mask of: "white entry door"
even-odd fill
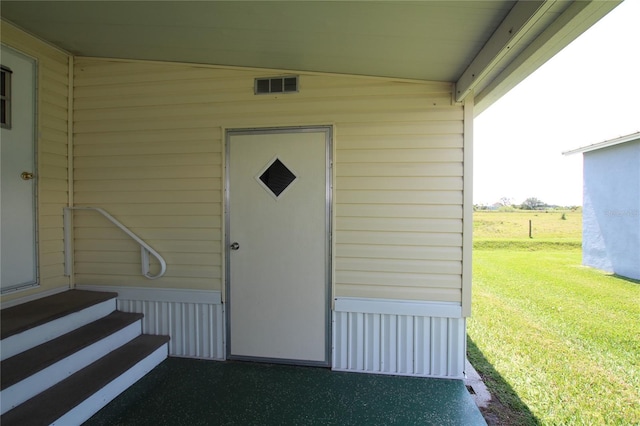
[[[35,60],[2,45],[0,59],[2,67],[2,124],[0,142],[0,215],[1,226],[0,247],[0,288],[4,291],[19,287],[31,285],[37,283],[36,262],[36,223],[34,147],[35,135]]]
[[[329,164],[330,130],[326,128],[308,129],[284,129],[264,131],[229,131],[227,139],[228,160],[227,164],[228,202],[227,220],[228,262],[227,292],[228,346],[229,358],[316,365],[329,365],[329,255],[330,215]]]

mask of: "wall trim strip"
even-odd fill
[[[455,302],[430,302],[405,300],[379,299],[344,297],[337,297],[335,300],[334,310],[337,312],[351,312],[381,314],[404,315],[449,318],[462,318],[462,309],[460,304]]]
[[[116,286],[76,285],[76,289],[95,291],[110,291],[118,293],[118,299],[141,300],[152,300],[158,302],[206,303],[218,305],[222,304],[221,292],[216,290],[196,290],[182,289],[132,287]]]

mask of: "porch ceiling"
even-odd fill
[[[455,82],[458,101],[473,91],[478,111],[482,111],[617,5],[618,1],[592,2],[563,0],[533,1],[498,0],[482,1],[296,1],[3,1],[1,9],[2,18],[75,55],[85,56],[170,61],[260,68],[368,75],[395,78]]]

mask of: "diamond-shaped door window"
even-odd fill
[[[284,164],[280,159],[275,158],[271,163],[258,177],[258,179],[269,192],[277,199],[298,177],[288,168]]]

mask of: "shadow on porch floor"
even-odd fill
[[[486,425],[484,420],[462,381],[335,372],[328,369],[238,362],[218,362],[176,358],[169,358],[86,422],[85,425],[389,425]]]

